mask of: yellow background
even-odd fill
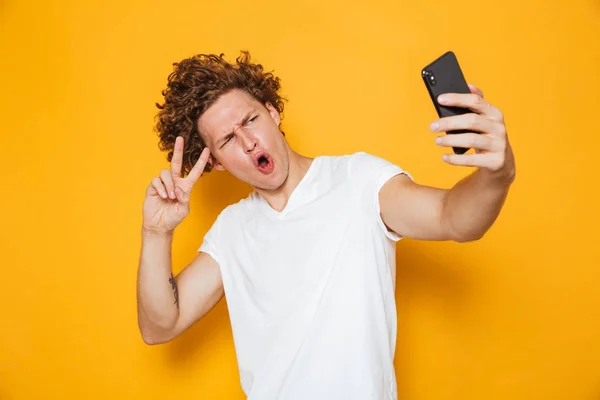
[[[396,364],[400,399],[474,399],[600,399],[600,277],[598,176],[600,93],[600,2],[593,0],[550,3],[542,0],[498,2],[468,1],[372,1],[361,3],[341,1],[196,1],[22,2],[0,1],[2,193],[0,323],[0,399],[243,399],[226,306],[224,300],[203,320],[173,342],[159,346],[143,345],[136,323],[135,282],[140,243],[141,208],[146,185],[167,164],[152,130],[157,103],[173,62],[200,52],[224,52],[231,61],[245,48],[269,70],[281,77],[287,102],[282,125],[293,148],[309,156],[367,151],[399,164],[423,184],[448,187],[470,171],[446,165],[427,125],[436,117],[419,73],[423,66],[448,49],[456,52],[467,79],[482,88],[488,100],[503,110],[518,163],[517,179],[499,220],[480,242],[466,244],[401,241],[398,246],[398,340]],[[175,273],[193,258],[203,236],[220,210],[245,195],[249,188],[222,173],[205,175],[192,196],[192,213],[176,231],[173,256]]]

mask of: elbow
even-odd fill
[[[153,324],[146,321],[140,321],[138,326],[143,342],[148,345],[156,345],[165,343],[169,341],[173,338],[173,333],[174,327],[170,325],[168,326],[164,325],[160,326],[157,324]]]
[[[485,234],[485,232],[473,232],[475,233],[454,234],[452,238],[452,240],[458,243],[465,243],[474,242],[479,240],[483,238]]]
[[[138,303],[138,313],[137,317],[138,327],[143,342],[148,345],[155,345],[164,343],[170,341],[173,337],[173,333],[176,328],[179,315],[172,316],[170,315],[149,315]]]
[[[160,344],[160,342],[158,341],[152,336],[145,334],[142,333],[142,338],[143,342],[147,345],[153,345]]]
[[[455,242],[460,243],[466,243],[473,242],[477,241],[483,237],[481,236],[475,236],[473,237],[463,237],[455,239],[454,240]]]
[[[455,229],[448,223],[447,238],[451,240],[458,243],[465,243],[477,241],[483,238],[487,230],[477,230],[479,231],[474,230],[468,231],[469,230],[461,231]]]
[[[142,339],[145,344],[151,346],[156,345],[163,344],[170,341],[171,339],[172,338],[162,335],[158,335],[154,333],[150,332],[143,332],[142,330],[141,335]]]
[[[147,345],[151,346],[160,344],[165,343],[164,341],[156,340],[154,337],[150,336],[142,335],[143,342]]]
[[[480,225],[479,227],[473,226],[463,226],[466,224],[460,224],[459,226],[455,226],[450,218],[446,217],[447,218],[442,218],[442,226],[441,230],[444,232],[443,236],[445,240],[453,241],[459,243],[465,243],[477,241],[483,238],[483,237],[487,231],[487,228],[483,229]]]

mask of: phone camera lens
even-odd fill
[[[423,72],[423,74],[428,83],[432,86],[435,86],[436,82],[436,80],[434,74],[430,71],[427,70]]]

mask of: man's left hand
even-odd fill
[[[441,146],[471,148],[475,150],[475,154],[445,154],[443,158],[447,163],[454,165],[478,167],[487,169],[493,175],[512,182],[515,174],[515,165],[514,156],[509,142],[502,112],[497,108],[488,103],[483,97],[483,93],[473,85],[469,84],[471,94],[449,93],[438,96],[438,102],[444,106],[453,106],[471,109],[472,113],[442,118],[432,123],[430,129],[434,132],[446,132],[452,130],[467,130],[473,132],[443,135],[436,138],[436,143]]]

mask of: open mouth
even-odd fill
[[[254,161],[255,161],[255,165],[260,172],[264,174],[267,174],[273,171],[274,167],[274,163],[272,157],[267,153],[260,153],[255,156]]]

